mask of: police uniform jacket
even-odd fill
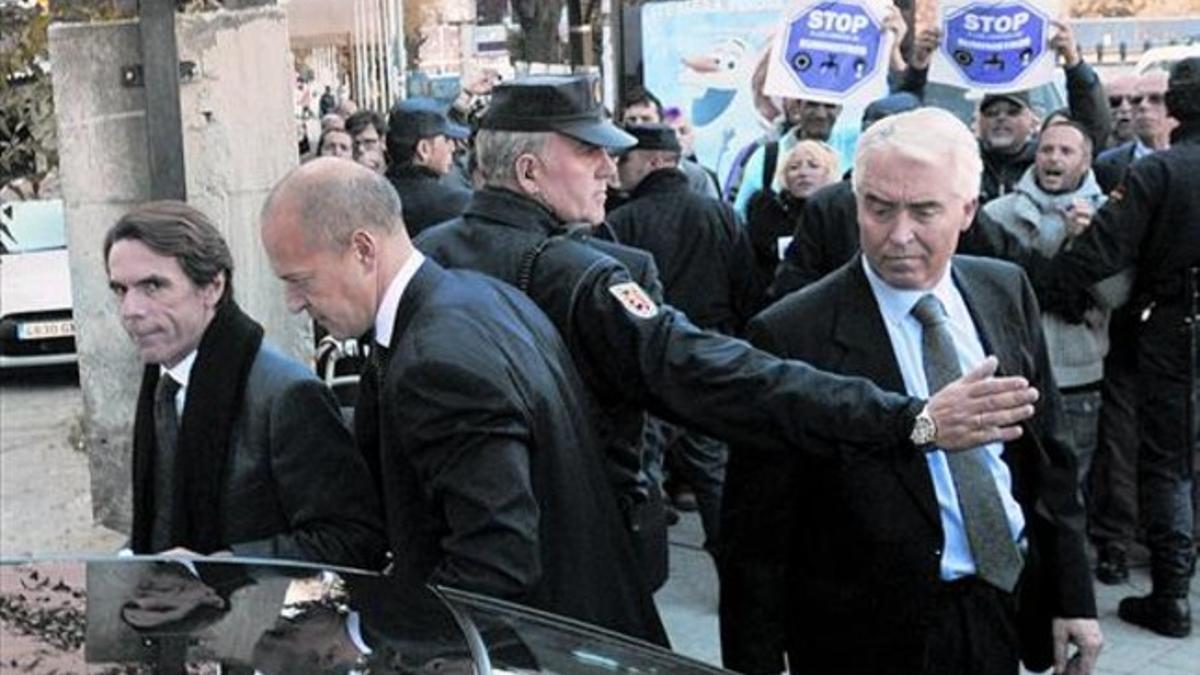
[[[587,383],[601,399],[617,399],[643,406],[654,414],[721,439],[778,448],[807,448],[813,436],[851,440],[869,452],[906,442],[922,402],[903,396],[886,393],[860,379],[829,375],[801,363],[783,361],[753,349],[741,341],[698,329],[679,310],[653,302],[631,278],[626,266],[594,245],[594,240],[580,241],[565,236],[552,239],[564,226],[551,212],[527,197],[498,187],[477,191],[462,218],[428,230],[415,242],[423,252],[447,266],[475,269],[504,280],[519,281],[530,251],[542,247],[526,291],[558,328]]]
[[[648,251],[653,255],[660,272],[666,299],[699,326],[731,334],[736,333],[747,316],[748,293],[753,279],[747,241],[729,205],[716,199],[697,194],[690,189],[687,176],[675,168],[663,168],[650,173],[633,189],[630,201],[609,214],[608,221],[619,242]]]

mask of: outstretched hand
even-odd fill
[[[994,377],[999,361],[993,356],[988,356],[979,366],[942,388],[929,400],[926,410],[935,422],[937,432],[934,442],[937,447],[947,450],[962,450],[997,441],[1011,441],[1020,437],[1023,431],[1018,423],[1034,415],[1034,404],[1040,395],[1023,377]]]

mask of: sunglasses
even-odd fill
[[[1158,105],[1164,103],[1164,94],[1156,93],[1146,95],[1110,96],[1109,99],[1110,107],[1115,108],[1120,107],[1122,101],[1128,101],[1131,106],[1138,106],[1145,100],[1154,105]]]

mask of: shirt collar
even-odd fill
[[[160,377],[164,374],[168,375],[180,385],[180,388],[187,388],[190,377],[190,373],[194,365],[198,351],[194,349],[173,367],[160,366]]]
[[[420,251],[413,249],[412,253],[393,278],[381,302],[375,318],[375,341],[385,347],[390,347],[392,342],[392,334],[399,305],[405,290],[415,276],[425,258]]]
[[[931,293],[939,299],[945,307],[950,307],[953,299],[952,262],[948,262],[946,269],[942,276],[931,289],[902,289],[891,286],[872,269],[864,254],[861,261],[869,284],[884,316],[887,320],[896,324],[900,324],[911,315],[912,309],[923,296]]]
[[[1142,142],[1140,138],[1135,138],[1135,143],[1133,153],[1133,158],[1136,160],[1151,154],[1155,151],[1154,150]]]

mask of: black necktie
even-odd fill
[[[153,504],[154,509],[150,543],[153,551],[159,551],[172,546],[173,506],[179,423],[175,397],[182,386],[165,371],[160,377],[155,392],[154,421],[156,434],[153,478],[154,482]]]
[[[999,489],[985,462],[986,448],[979,447],[966,451],[946,453],[949,470],[956,490],[970,549],[980,578],[1007,592],[1012,592],[1018,581],[1023,564],[1020,552],[1012,539]],[[926,294],[914,306],[912,313],[923,326],[922,342],[923,362],[930,396],[960,376],[962,372],[944,306],[933,294]]]

